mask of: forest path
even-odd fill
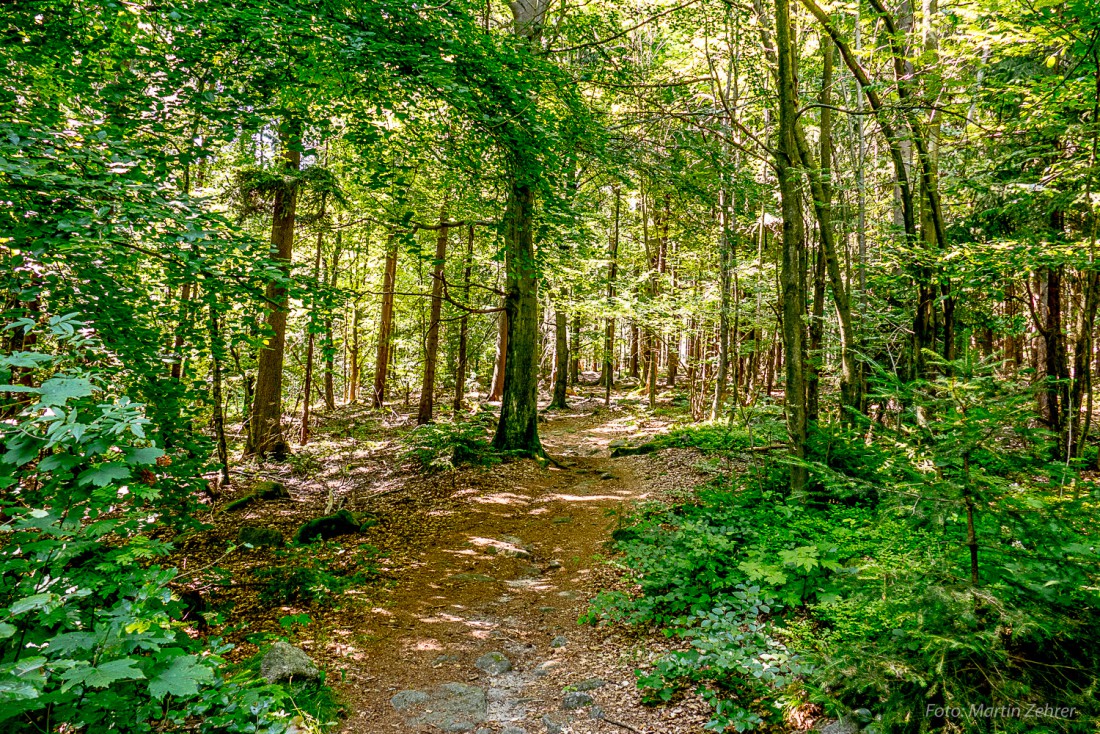
[[[689,703],[674,708],[652,709],[641,706],[632,670],[668,646],[666,642],[576,623],[596,591],[619,583],[617,575],[602,559],[619,514],[669,489],[669,484],[689,486],[697,481],[690,460],[668,463],[656,457],[610,458],[610,442],[655,428],[626,410],[610,410],[594,398],[576,400],[571,411],[552,413],[539,425],[544,447],[561,465],[544,468],[530,460],[409,481],[422,485],[418,502],[402,497],[403,489],[387,489],[380,533],[393,512],[401,513],[401,525],[411,530],[378,543],[397,564],[391,572],[397,583],[325,618],[325,630],[303,644],[330,672],[330,680],[352,707],[343,731],[355,733],[469,731],[513,734],[542,732],[584,734],[613,731],[665,732],[701,730],[702,709]],[[354,504],[371,506],[370,496],[355,492]]]

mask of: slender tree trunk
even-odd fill
[[[371,404],[375,410],[384,407],[393,327],[394,297],[398,251],[396,240],[391,232],[387,239],[379,330]]]
[[[538,283],[533,234],[535,198],[532,185],[516,180],[512,185],[505,215],[506,284],[505,311],[508,316],[508,329],[501,414],[494,439],[494,446],[499,450],[530,456],[544,456],[538,434]]]
[[[222,364],[224,352],[216,301],[216,295],[210,293],[211,299],[209,306],[209,333],[211,345],[211,367],[212,383],[213,423],[218,459],[220,466],[218,472],[218,488],[224,488],[230,484],[229,464],[223,404],[222,381]]]
[[[607,307],[610,313],[614,306],[615,284],[617,276],[620,219],[621,193],[617,184],[614,188],[614,215],[612,236],[609,245],[608,280],[606,293]],[[609,405],[611,391],[614,385],[614,340],[615,320],[613,316],[609,314],[605,327],[604,353],[602,362],[603,366],[601,378],[601,383],[605,389],[605,405]]]
[[[457,415],[464,407],[465,403],[466,383],[468,372],[468,340],[469,314],[463,310],[459,325],[459,345],[456,369],[454,410]],[[469,303],[470,285],[472,273],[474,241],[474,226],[470,225],[468,229],[467,250],[463,273],[463,301]]]
[[[312,308],[307,323],[307,350],[303,390],[303,403],[299,435],[300,446],[308,444],[309,431],[310,411],[312,400],[312,387],[314,356],[315,336],[313,327],[314,316]],[[322,230],[318,229],[313,270],[313,280],[316,285],[320,285],[320,268],[322,252],[323,238]]]
[[[790,445],[789,450],[794,462],[791,467],[791,490],[794,495],[801,495],[806,489],[807,471],[800,463],[806,456],[807,421],[804,359],[805,337],[805,249],[798,167],[799,153],[796,131],[797,112],[796,59],[794,54],[789,0],[776,0],[776,44],[778,53],[779,130],[779,147],[776,163],[782,202],[783,234],[781,275],[783,331],[786,366],[785,401]]]
[[[325,335],[324,358],[325,365],[324,378],[324,397],[327,410],[332,411],[336,408],[334,379],[335,371],[335,348],[333,336],[333,320],[331,314],[327,314],[325,321]],[[330,289],[334,289],[337,282],[339,261],[342,251],[342,230],[338,229],[336,233],[335,249],[330,270],[327,275],[327,282]]]
[[[572,358],[570,362],[570,383],[574,385],[579,384],[580,366],[580,344],[581,324],[580,315],[574,314],[572,321],[572,325],[570,343],[570,351]]]
[[[711,420],[717,420],[720,415],[725,401],[728,378],[729,354],[731,267],[733,244],[729,219],[730,215],[728,198],[729,194],[724,187],[719,191],[719,221],[720,225],[719,254],[719,286],[720,290],[718,340],[718,359],[714,397],[711,409]]]
[[[425,357],[422,389],[418,409],[417,423],[421,425],[431,422],[433,417],[435,382],[442,308],[442,292],[449,228],[442,225],[438,231],[433,274],[432,296],[425,348]],[[447,220],[445,210],[441,214],[441,223]]]
[[[824,330],[825,270],[825,256],[820,247],[815,258],[811,315],[808,331],[809,339],[807,369],[807,421],[816,422],[819,416],[819,387],[822,364],[822,354]]]
[[[360,323],[361,317],[360,303],[356,300],[353,304],[349,327],[349,344],[347,352],[348,370],[346,403],[354,404],[358,402],[361,377]]]
[[[272,282],[267,285],[266,294],[269,305],[266,320],[269,337],[260,348],[252,413],[251,440],[246,452],[254,455],[282,460],[289,450],[282,428],[282,393],[285,338],[288,306],[286,288],[280,283]],[[276,191],[271,236],[273,258],[278,264],[284,276],[288,278],[293,252],[297,195],[297,184],[292,184]],[[283,168],[290,177],[297,176],[300,164],[300,153],[297,149],[300,133],[296,124],[287,121],[281,126],[280,135]]]
[[[568,367],[569,363],[567,315],[560,304],[555,304],[555,359],[553,396],[550,408],[567,409]]]
[[[504,310],[499,313],[498,322],[498,332],[497,349],[494,370],[490,392],[488,397],[488,401],[500,401],[503,397],[508,341],[508,312]]]

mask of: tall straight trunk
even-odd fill
[[[493,443],[497,449],[527,456],[544,456],[538,433],[538,292],[537,265],[533,238],[535,201],[534,189],[531,184],[522,180],[513,180],[506,209],[504,238],[506,259],[505,311],[508,323],[503,392],[500,417]],[[523,165],[513,175],[520,176],[526,174]]]
[[[261,457],[284,458],[289,451],[282,425],[282,394],[285,339],[288,306],[286,288],[279,282],[269,282],[266,288],[267,307],[266,324],[270,336],[260,348],[258,362],[249,444],[246,448],[247,453]],[[275,192],[271,236],[272,256],[283,274],[288,278],[292,258],[298,188],[295,182]],[[295,124],[287,122],[280,127],[282,167],[290,179],[296,177],[300,167],[299,130]]]
[[[348,373],[347,382],[346,403],[355,404],[359,401],[359,391],[361,380],[361,365],[360,332],[361,310],[359,304],[356,300],[353,304],[351,316],[348,326],[350,332],[348,340],[349,344],[346,357]]]
[[[311,309],[307,323],[307,350],[303,389],[303,403],[299,435],[300,446],[308,443],[309,432],[310,410],[312,402],[312,386],[315,342],[314,323],[314,315]],[[313,269],[313,280],[316,286],[320,284],[320,269],[323,240],[323,232],[319,229],[317,236],[315,255]]]
[[[417,422],[421,425],[431,422],[433,418],[436,366],[437,368],[439,338],[442,309],[442,292],[449,228],[441,225],[438,231],[434,263],[432,292],[429,321],[425,343],[425,354],[423,380],[418,410]],[[440,223],[446,221],[445,209],[441,212]]]
[[[794,462],[791,466],[791,490],[794,495],[801,495],[806,489],[807,471],[801,464],[806,455],[807,421],[804,357],[805,339],[805,249],[800,190],[799,152],[796,132],[797,112],[796,59],[794,55],[789,0],[776,0],[776,45],[778,53],[779,143],[776,159],[782,206],[783,224],[782,260],[780,277],[782,294],[783,340],[786,363],[785,401],[789,438],[789,451]]]
[[[563,409],[567,408],[568,367],[569,363],[567,315],[559,303],[555,303],[555,329],[554,378],[553,397],[549,407]]]
[[[580,382],[580,344],[581,322],[580,316],[575,314],[572,319],[572,323],[570,341],[570,351],[572,359],[570,361],[570,372],[569,379],[571,384],[576,385]]]
[[[659,243],[653,241],[650,234],[649,225],[649,211],[647,194],[643,189],[641,199],[641,208],[643,236],[648,268],[648,293],[651,303],[655,303],[658,293],[658,276],[660,268],[660,256]],[[649,407],[652,411],[656,404],[656,388],[659,354],[657,339],[653,326],[646,326],[645,335],[647,353],[646,372],[646,390]]]
[[[216,295],[212,294],[209,306],[209,334],[211,345],[211,361],[213,416],[213,423],[219,467],[218,474],[218,488],[229,486],[230,481],[229,464],[226,434],[222,385],[222,363],[224,356],[224,350],[217,308]]]
[[[387,239],[387,243],[384,268],[382,298],[371,405],[376,409],[384,407],[393,328],[394,297],[398,251],[396,240],[391,232]]]
[[[326,314],[324,338],[324,397],[327,410],[332,411],[336,408],[334,379],[335,369],[335,348],[333,336],[333,320],[331,314]],[[338,275],[339,262],[342,251],[342,230],[338,229],[336,233],[335,251],[333,254],[332,263],[328,273],[326,281],[330,289],[335,288]]]
[[[807,421],[816,422],[819,416],[819,394],[820,376],[822,369],[822,354],[824,330],[825,270],[825,258],[821,248],[819,247],[815,258],[811,315],[808,331],[807,394]]]
[[[1078,312],[1074,353],[1073,383],[1071,395],[1071,415],[1069,443],[1074,456],[1082,456],[1091,425],[1092,415],[1092,377],[1091,364],[1094,341],[1095,322],[1100,301],[1100,274],[1093,269],[1079,274],[1082,292],[1082,306]],[[1084,199],[1088,207],[1086,222],[1089,233],[1089,263],[1094,264],[1098,230],[1097,213],[1092,198],[1098,163],[1098,143],[1100,139],[1100,64],[1096,65],[1094,73],[1094,103],[1092,113],[1092,134],[1089,175],[1087,180]],[[1100,452],[1096,461],[1100,465]]]
[[[1060,456],[1064,457],[1067,449],[1064,431],[1069,411],[1069,387],[1066,383],[1067,373],[1065,346],[1065,337],[1062,325],[1061,290],[1062,266],[1047,268],[1045,322],[1043,333],[1045,344],[1046,402],[1046,418],[1049,429],[1060,437]]]
[[[488,401],[501,401],[503,396],[507,354],[508,336],[508,314],[506,310],[502,310],[499,314],[498,321],[498,331],[497,348],[494,368]]]
[[[717,420],[721,413],[725,401],[728,378],[729,357],[731,267],[733,246],[729,219],[730,215],[728,197],[728,193],[723,187],[719,192],[719,222],[720,226],[719,251],[719,284],[720,290],[718,338],[718,359],[714,397],[711,409],[711,420]]]
[[[621,196],[619,187],[615,185],[614,190],[614,215],[612,235],[609,242],[608,279],[606,293],[607,307],[610,313],[614,306],[615,282],[617,277]],[[610,393],[614,383],[614,342],[615,320],[613,316],[609,314],[605,326],[604,353],[602,363],[601,383],[605,388],[605,404],[610,404]]]
[[[636,379],[640,378],[639,365],[640,345],[639,341],[640,333],[639,327],[636,323],[632,322],[629,328],[630,338],[629,351],[630,349],[629,360],[629,376]]]
[[[459,324],[459,345],[455,378],[455,397],[453,406],[456,414],[464,408],[468,367],[468,341],[469,313],[463,310]],[[463,296],[464,302],[469,302],[470,285],[472,273],[474,241],[474,226],[469,224],[467,243],[467,249],[463,273]]]

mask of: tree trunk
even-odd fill
[[[581,323],[580,316],[575,314],[572,320],[572,325],[570,343],[570,351],[572,358],[570,362],[570,383],[574,385],[579,384],[580,366],[580,343]]]
[[[508,314],[506,309],[499,313],[498,322],[498,332],[497,349],[494,370],[490,392],[488,397],[488,401],[499,401],[503,398],[508,342]],[[505,309],[508,302],[505,301]]]
[[[804,258],[805,248],[801,198],[799,194],[800,174],[797,164],[799,154],[796,132],[797,112],[796,59],[793,48],[789,0],[776,0],[776,44],[778,53],[779,143],[776,159],[782,205],[783,233],[781,275],[783,330],[783,340],[786,363],[785,401],[790,445],[789,450],[794,462],[791,467],[791,490],[794,495],[801,495],[806,489],[807,471],[800,463],[806,456],[807,421],[804,360],[805,337],[805,275]]]
[[[392,233],[388,236],[384,270],[381,309],[372,396],[372,408],[379,409],[384,407],[393,327],[394,295],[398,252],[396,241]]]
[[[333,321],[330,313],[325,319],[325,336],[324,359],[325,364],[324,381],[324,397],[327,410],[332,411],[336,408],[334,379],[335,369],[335,349],[333,335]],[[342,249],[342,230],[338,229],[336,233],[335,251],[333,255],[332,264],[327,276],[327,282],[330,289],[335,288],[338,275],[338,267]]]
[[[286,456],[288,449],[282,426],[282,393],[286,322],[287,318],[287,295],[285,285],[272,281],[265,287],[268,304],[266,323],[269,334],[259,353],[255,391],[252,407],[250,445],[246,447],[247,453],[264,458],[269,457],[280,460]],[[292,258],[297,197],[297,184],[291,184],[275,192],[271,239],[273,257],[284,275],[288,278]],[[296,124],[287,122],[280,127],[283,168],[289,177],[296,177],[300,165],[300,153],[297,149],[299,133]]]
[[[222,363],[224,351],[216,303],[216,295],[211,294],[211,301],[209,307],[209,331],[211,347],[212,398],[213,406],[213,427],[216,441],[217,455],[220,466],[218,472],[218,488],[227,487],[230,483],[229,464],[222,391]]]
[[[508,323],[503,392],[500,417],[493,443],[498,450],[529,456],[544,456],[538,434],[538,317],[537,268],[533,238],[535,196],[531,184],[516,180],[512,185],[505,215],[506,286],[505,307]],[[523,174],[522,165],[518,173]]]
[[[607,306],[610,312],[614,307],[615,284],[617,274],[621,200],[620,188],[616,185],[614,189],[614,215],[612,236],[609,245],[608,280],[606,294]],[[605,388],[605,405],[609,405],[611,391],[614,385],[614,358],[613,354],[615,321],[613,316],[609,314],[605,327],[605,337],[601,383]]]
[[[422,389],[418,409],[417,423],[421,425],[431,422],[433,418],[435,379],[438,354],[439,336],[442,311],[442,292],[449,228],[442,225],[438,231],[433,274],[432,296],[429,320],[425,345],[425,357]],[[441,223],[446,221],[445,209],[440,218]]]
[[[568,364],[569,364],[567,315],[560,304],[555,304],[555,357],[553,397],[549,407],[561,409],[567,409]]]
[[[310,415],[314,356],[315,336],[313,327],[314,317],[312,308],[307,323],[307,350],[303,389],[303,403],[299,435],[300,446],[308,443]],[[313,272],[313,280],[315,285],[320,285],[320,268],[323,240],[322,230],[318,229]]]
[[[721,229],[719,243],[719,281],[720,291],[718,341],[718,360],[714,398],[711,408],[711,420],[717,420],[720,415],[725,401],[728,378],[729,361],[730,303],[732,250],[734,246],[732,242],[729,219],[730,215],[728,198],[729,194],[723,186],[719,193],[719,221]]]
[[[459,324],[459,344],[455,378],[455,398],[453,407],[456,414],[464,408],[468,367],[468,339],[469,313],[463,310]],[[463,278],[463,301],[468,303],[469,298],[473,259],[474,237],[474,226],[470,225],[468,231],[467,251],[464,265]]]

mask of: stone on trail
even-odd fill
[[[593,677],[584,680],[574,686],[575,690],[580,692],[595,690],[602,687],[607,684],[604,680],[597,677]]]
[[[502,653],[495,651],[484,654],[475,661],[475,667],[491,675],[500,675],[508,672],[512,670],[512,665],[509,659]]]
[[[303,680],[301,679],[313,680],[320,677],[320,672],[313,661],[304,651],[285,642],[277,641],[267,652],[261,661],[260,670],[261,675],[270,683],[284,682],[292,679]]]
[[[563,635],[559,635],[554,637],[551,641],[550,646],[553,648],[558,648],[565,647],[568,643],[568,639]]]
[[[404,711],[414,706],[427,702],[430,697],[426,692],[417,690],[401,690],[390,699],[391,704],[396,711]]]
[[[527,734],[526,730],[519,727],[510,726],[501,730],[500,734]]]
[[[413,714],[406,722],[410,726],[428,726],[446,732],[472,732],[486,719],[488,707],[485,689],[463,683],[453,682],[439,685],[429,691],[403,690],[391,698],[391,704],[396,710]]]
[[[593,697],[586,693],[577,691],[573,691],[565,694],[563,698],[562,707],[567,710],[577,709],[592,705],[594,701]]]

